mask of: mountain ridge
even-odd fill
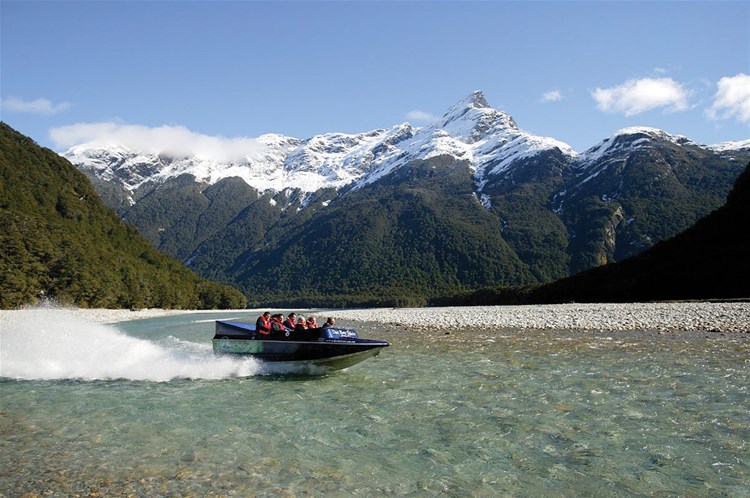
[[[477,171],[483,172],[488,154],[509,145],[505,159],[517,153],[532,153],[556,146],[573,156],[574,152],[567,144],[521,131],[510,115],[490,107],[482,93],[477,90],[453,106],[438,120],[422,128],[414,128],[408,123],[357,134],[331,133],[319,135],[304,140],[276,134],[261,135],[256,141],[264,147],[260,150],[249,151],[245,161],[218,162],[196,157],[172,157],[156,152],[132,150],[122,146],[102,147],[95,144],[81,144],[69,148],[61,154],[87,173],[118,183],[130,193],[149,183],[156,184],[185,173],[192,174],[198,181],[212,184],[229,176],[238,176],[260,191],[279,191],[292,187],[309,193],[327,187],[337,188],[374,181],[398,166],[416,159],[425,159],[448,152],[459,159],[469,159],[478,164]],[[489,151],[480,146],[488,144]]]
[[[195,157],[171,157],[167,154],[129,149],[121,145],[104,147],[91,143],[71,147],[60,153],[81,169],[103,179],[117,183],[130,193],[150,183],[155,185],[182,174],[191,174],[200,182],[212,184],[226,177],[237,176],[261,192],[272,191],[278,192],[288,188],[311,192],[326,188],[360,187],[389,173],[394,168],[416,159],[425,159],[446,153],[472,162],[479,193],[489,176],[500,173],[515,160],[557,148],[580,168],[595,161],[619,143],[619,137],[635,134],[656,136],[677,143],[690,143],[702,148],[730,154],[736,151],[750,151],[750,140],[708,145],[698,144],[685,137],[646,127],[625,127],[580,154],[562,141],[523,132],[509,114],[491,107],[481,91],[475,91],[449,108],[443,116],[422,128],[414,128],[408,123],[356,134],[328,133],[302,139],[276,134],[265,134],[255,139],[262,149],[249,151],[245,161],[218,161]]]
[[[106,151],[74,150],[94,160],[76,165],[90,177],[102,196],[157,247],[186,262],[204,276],[240,285],[249,296],[255,292],[275,301],[295,291],[291,274],[304,269],[326,284],[307,289],[313,295],[370,296],[374,286],[390,296],[413,292],[423,297],[465,286],[479,287],[499,282],[513,285],[556,280],[589,268],[625,259],[685,229],[722,204],[743,164],[750,161],[750,141],[706,146],[660,130],[643,127],[626,128],[579,154],[561,141],[524,133],[507,113],[491,108],[481,92],[473,92],[428,126],[416,129],[407,123],[358,135],[326,134],[303,140],[267,134],[260,137],[272,146],[253,164],[230,163],[223,169],[204,160],[192,160],[134,154],[129,162],[117,153],[109,163]],[[311,235],[336,238],[338,246],[320,242],[329,252],[317,252],[294,239],[306,240]],[[455,249],[463,245],[440,231],[452,230],[472,239],[464,244],[468,259]],[[431,263],[425,266],[412,257],[412,244],[422,248]],[[356,243],[357,233],[371,231],[369,248]],[[460,219],[475,219],[482,231],[467,228]],[[493,255],[483,263],[489,271],[479,272],[481,253]],[[422,217],[409,216],[403,211],[407,205]],[[400,274],[410,275],[409,283],[397,281]],[[242,173],[259,173],[249,183]],[[340,239],[332,226],[350,235]],[[382,228],[386,220],[398,231]],[[461,270],[462,264],[475,269],[468,273]],[[348,256],[330,259],[330,252]],[[411,239],[402,237],[399,231],[413,234]],[[422,232],[412,224],[426,223]],[[284,282],[276,288],[265,281]],[[380,260],[381,273],[371,262]]]

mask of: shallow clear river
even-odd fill
[[[262,364],[214,357],[209,346],[215,317],[255,319],[250,316],[197,314],[108,325],[93,324],[66,312],[47,310],[1,323],[0,347],[0,496],[17,496],[28,493],[68,496],[76,494],[107,496],[347,496],[351,495],[470,496],[624,496],[639,495],[750,496],[750,334],[587,333],[566,331],[509,331],[417,332],[368,324],[341,323],[357,327],[363,337],[388,339],[393,344],[379,356],[343,371],[318,377],[268,371]]]

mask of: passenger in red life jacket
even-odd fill
[[[283,314],[276,314],[271,317],[270,324],[271,332],[272,336],[277,337],[283,337],[287,331],[282,322],[283,318]]]
[[[299,317],[297,321],[297,323],[295,327],[295,334],[303,334],[305,333],[307,329],[307,325],[305,320],[304,317]]]
[[[266,336],[270,334],[271,330],[271,316],[270,312],[266,311],[257,319],[256,324],[256,331],[260,334]]]
[[[308,329],[314,328],[318,328],[319,326],[317,322],[316,318],[311,316],[307,319],[307,323],[306,324]]]
[[[296,313],[293,312],[288,315],[287,321],[286,319],[283,323],[283,324],[288,330],[292,331],[295,329],[297,321],[296,318]]]

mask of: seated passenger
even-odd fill
[[[299,317],[298,320],[294,330],[296,334],[302,334],[306,332],[307,328],[306,322],[304,318],[305,317]]]
[[[271,335],[275,337],[281,337],[285,336],[288,331],[284,326],[282,321],[284,316],[281,314],[277,314],[272,316],[270,321]]]
[[[286,319],[283,323],[284,327],[285,327],[291,331],[295,329],[297,321],[296,318],[296,313],[293,312],[288,315],[287,321]]]
[[[335,320],[333,317],[329,317],[325,323],[323,324],[322,328],[327,328],[334,327],[335,325]]]
[[[256,332],[263,336],[269,335],[271,331],[271,316],[270,312],[266,311],[257,319],[256,324]]]
[[[306,324],[308,329],[313,328],[318,328],[319,326],[314,316],[312,316],[307,319],[307,323]]]

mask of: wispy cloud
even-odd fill
[[[544,103],[549,102],[556,102],[562,100],[562,93],[558,90],[552,90],[542,94],[540,101]]]
[[[55,104],[49,100],[44,98],[40,98],[32,101],[26,101],[16,97],[10,96],[3,99],[1,103],[3,110],[15,112],[36,114],[45,115],[53,115],[64,111],[70,108],[71,104],[67,102],[62,102]]]
[[[429,113],[419,110],[414,110],[407,113],[406,116],[407,120],[411,121],[422,122],[429,122],[433,121],[437,119],[437,117]]]
[[[592,92],[592,96],[596,102],[599,109],[606,112],[619,112],[629,116],[658,108],[665,108],[671,111],[683,111],[688,109],[688,99],[689,93],[682,85],[670,78],[644,78],[637,80],[630,80],[621,85],[608,88],[598,88]]]
[[[229,138],[205,135],[193,132],[182,126],[170,126],[150,127],[139,125],[130,125],[108,122],[84,123],[50,129],[50,137],[58,149],[64,149],[82,144],[88,147],[124,147],[128,149],[159,154],[165,154],[178,157],[193,156],[203,159],[222,161],[239,161],[254,157],[266,148],[254,138],[246,137]]]
[[[737,121],[744,122],[750,122],[750,75],[741,73],[733,77],[724,77],[719,80],[717,84],[718,89],[714,97],[714,101],[712,105],[706,112],[709,118],[714,119],[730,119],[734,117]]]

